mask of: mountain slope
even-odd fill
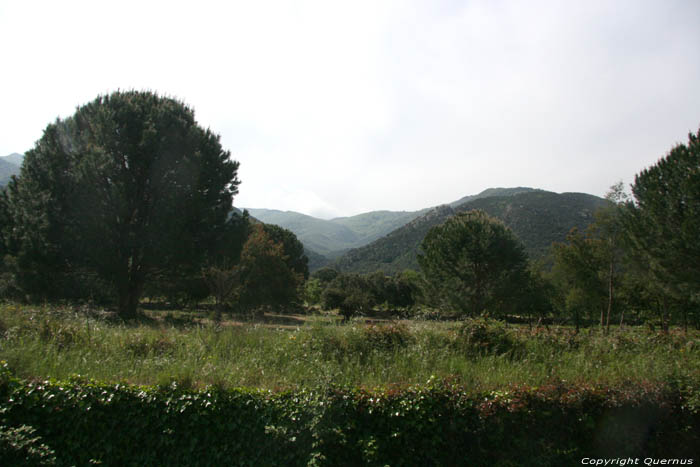
[[[416,254],[418,245],[433,226],[441,224],[456,211],[448,205],[444,205],[429,210],[424,214],[385,236],[363,247],[351,250],[336,260],[333,266],[339,270],[345,272],[368,273],[380,270],[387,272],[398,272],[405,269],[417,269]]]
[[[1,157],[0,158],[1,159],[15,165],[19,167],[21,167],[22,164],[24,159],[24,155],[22,154],[17,153],[13,153],[7,156]]]
[[[364,273],[382,269],[386,272],[397,272],[407,268],[418,269],[416,257],[422,240],[429,229],[444,222],[451,215],[473,209],[480,209],[492,216],[502,220],[524,244],[530,258],[539,258],[545,255],[553,241],[562,241],[572,227],[584,228],[593,221],[593,213],[599,207],[605,204],[605,200],[591,195],[576,193],[566,193],[560,194],[539,190],[528,190],[509,196],[494,196],[474,199],[455,206],[441,206],[432,210],[386,236],[361,248],[351,250],[337,260],[335,265],[340,271]]]
[[[428,208],[420,211],[401,211],[397,212],[393,211],[373,211],[349,217],[334,218],[330,222],[345,226],[354,232],[358,238],[356,247],[369,243],[387,234],[404,225],[428,211]]]
[[[511,196],[526,192],[539,191],[533,188],[525,187],[516,187],[512,188],[489,188],[476,195],[470,195],[448,204],[452,207],[456,207],[471,201],[478,199],[497,196]]]
[[[19,175],[20,169],[24,156],[18,153],[14,153],[7,156],[0,157],[0,187],[4,186],[9,182],[12,175]]]
[[[305,246],[306,250],[312,250],[324,256],[333,256],[334,251],[338,255],[343,251],[357,246],[358,236],[351,230],[345,226],[292,211],[283,211],[264,209],[255,209],[247,208],[248,212],[253,216],[263,222],[277,225],[292,231]]]
[[[263,222],[278,225],[292,231],[306,247],[307,251],[313,251],[329,258],[337,258],[349,250],[361,247],[381,238],[428,212],[432,208],[427,208],[417,211],[373,211],[348,217],[341,217],[328,220],[320,219],[296,212],[265,209],[255,209],[247,208],[251,215]],[[465,197],[449,205],[456,206],[466,201],[495,196],[507,196],[535,190],[531,188],[518,187],[516,188],[491,188],[483,191],[479,194]]]
[[[5,186],[9,182],[12,175],[19,175],[19,168],[15,165],[0,159],[0,187]]]

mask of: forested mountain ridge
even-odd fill
[[[292,231],[305,246],[307,250],[312,250],[324,256],[334,257],[351,248],[358,246],[358,235],[346,226],[292,211],[284,211],[265,209],[246,208],[250,215],[265,223],[274,224]]]
[[[454,207],[447,205],[437,207],[384,237],[363,247],[351,250],[337,260],[334,265],[340,271],[364,273],[380,270],[391,273],[407,269],[418,269],[417,256],[420,243],[431,228],[442,223],[456,213],[479,209],[503,221],[525,245],[526,251],[530,258],[540,258],[546,254],[552,242],[563,241],[572,227],[583,229],[592,222],[595,210],[606,203],[604,199],[591,195],[580,193],[564,193],[560,194],[539,190],[527,190],[510,196],[495,196],[474,199]]]
[[[299,238],[309,252],[313,251],[329,259],[337,258],[349,250],[361,247],[381,238],[435,208],[426,208],[416,211],[392,211],[382,210],[369,212],[347,217],[341,217],[325,220],[297,212],[268,209],[244,208],[254,217],[265,223],[274,224],[290,230]],[[453,207],[463,204],[464,202],[492,196],[509,196],[524,192],[537,191],[533,188],[517,187],[515,188],[489,188],[477,194],[464,197],[448,205]],[[321,258],[316,258],[315,264],[322,264]]]
[[[456,201],[449,203],[450,207],[457,207],[465,203],[478,199],[497,196],[511,196],[522,193],[536,191],[540,191],[536,189],[527,187],[516,187],[512,188],[489,188],[476,195],[472,195],[466,196]]]
[[[14,153],[7,156],[0,157],[0,187],[5,186],[9,181],[12,175],[19,175],[21,165],[23,160],[23,155],[16,153]]]

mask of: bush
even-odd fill
[[[17,427],[8,427],[0,425],[0,457],[6,465],[19,466],[56,465],[56,459],[55,452],[43,443],[41,437],[36,435],[36,430],[30,426],[24,425]]]
[[[25,459],[21,453],[31,453],[34,465],[51,460],[54,449],[57,465],[86,465],[97,461],[107,465],[401,465],[577,465],[583,457],[643,457],[687,459],[700,456],[700,415],[697,408],[698,388],[694,385],[680,389],[665,385],[638,384],[614,388],[581,386],[514,387],[490,393],[467,394],[457,386],[430,380],[425,385],[373,391],[333,387],[277,393],[242,389],[226,390],[209,387],[202,390],[184,390],[175,384],[149,387],[99,383],[78,378],[59,382],[27,382],[13,378],[5,367],[0,369],[0,423],[3,427],[1,436],[4,459]]]
[[[523,349],[523,344],[516,340],[512,334],[508,332],[502,322],[498,321],[492,321],[481,318],[471,318],[466,320],[459,330],[458,335],[457,343],[462,346],[467,351],[482,355],[487,353],[492,354],[504,354],[508,353],[512,354]]]

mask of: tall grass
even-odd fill
[[[614,384],[637,381],[700,380],[700,334],[696,331],[685,334],[679,331],[664,335],[641,329],[628,329],[604,335],[596,330],[575,335],[571,329],[559,328],[533,330],[477,320],[465,323],[399,322],[381,325],[369,325],[356,321],[343,326],[324,318],[311,319],[308,324],[296,328],[278,329],[252,323],[234,326],[192,322],[172,314],[153,314],[160,318],[134,325],[115,323],[94,314],[56,307],[31,308],[13,304],[0,305],[0,359],[6,360],[17,375],[29,379],[67,378],[76,374],[104,381],[121,381],[140,384],[168,384],[174,381],[183,386],[217,385],[227,387],[245,386],[278,390],[334,384],[371,387],[420,383],[433,378],[448,378],[468,389],[491,390],[514,384],[542,385],[559,381]]]

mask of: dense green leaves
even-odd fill
[[[451,306],[473,316],[488,312],[496,314],[505,312],[512,304],[513,293],[521,286],[526,276],[527,259],[522,245],[503,224],[480,211],[469,211],[450,218],[445,223],[430,230],[421,244],[422,254],[418,258],[423,274],[432,285],[436,300],[444,301]]]
[[[616,388],[555,385],[540,388],[519,387],[482,394],[467,394],[451,384],[432,380],[423,385],[396,389],[368,391],[334,387],[278,393],[240,389],[224,390],[210,387],[197,391],[179,389],[176,385],[149,387],[99,383],[80,378],[59,382],[25,382],[5,374],[0,382],[0,450],[17,452],[8,442],[24,439],[21,430],[32,437],[35,450],[58,465],[86,465],[97,462],[107,465],[514,465],[572,465],[585,456],[641,456],[683,459],[698,456],[700,418],[693,402],[698,394],[672,387],[646,384]]]
[[[649,276],[669,295],[677,299],[700,303],[700,228],[700,130],[696,135],[690,134],[688,143],[675,146],[664,158],[638,174],[632,187],[635,203],[630,205],[625,217],[625,222],[633,248],[642,256],[648,267]]]
[[[111,286],[119,300],[120,311],[125,316],[132,316],[145,285],[153,276],[180,275],[186,270],[195,271],[221,238],[239,182],[237,178],[238,163],[230,160],[230,154],[222,149],[218,136],[198,126],[192,110],[176,100],[145,92],[116,92],[79,107],[73,116],[49,125],[35,147],[27,152],[20,178],[9,186],[7,205],[10,219],[3,229],[5,242],[15,260],[18,284],[27,294],[63,297],[70,293],[69,282],[77,283],[92,275]]]

